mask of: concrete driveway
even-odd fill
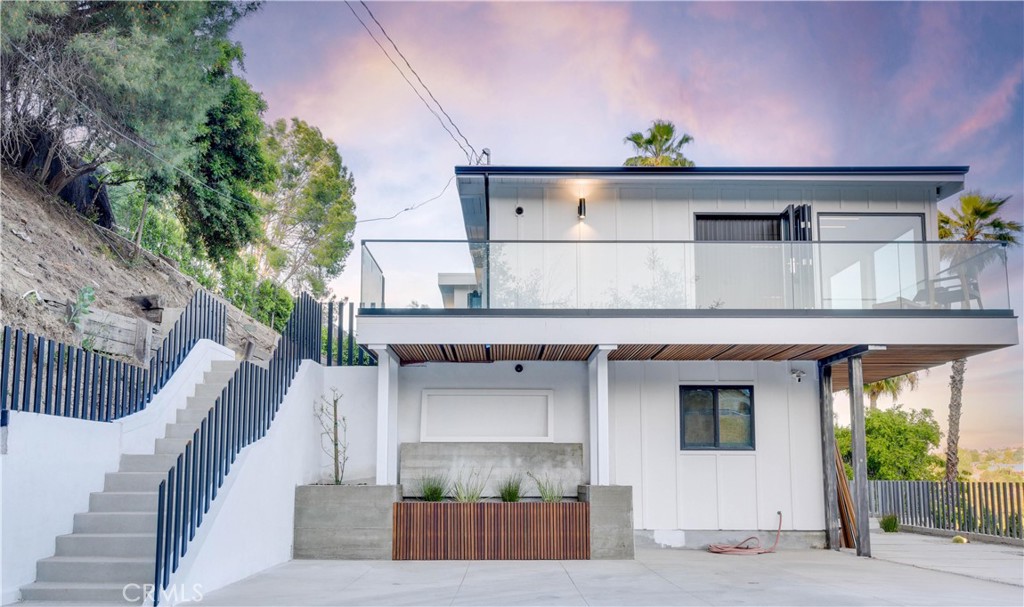
[[[955,553],[938,569],[884,559],[900,550],[881,548],[882,558],[859,558],[851,554],[820,550],[789,550],[762,556],[726,556],[691,550],[641,550],[634,561],[488,561],[412,562],[372,561],[291,561],[204,596],[202,605],[685,605],[1014,605],[1024,605],[1024,588],[1019,580],[994,581],[970,576],[977,561],[970,552]],[[1018,548],[1001,555],[1000,571],[1021,573],[1024,560]],[[959,561],[965,565],[963,572],[944,571]]]

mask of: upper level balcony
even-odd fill
[[[363,242],[361,311],[371,314],[418,313],[427,305],[433,314],[516,314],[585,315],[600,311],[634,315],[731,315],[735,313],[763,315],[948,315],[1012,316],[1005,245],[987,242],[816,242],[574,241],[482,241],[372,240]]]

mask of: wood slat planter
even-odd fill
[[[578,502],[545,503],[537,502],[504,503],[492,502],[468,503],[441,502],[396,502],[393,511],[394,521],[393,560],[539,560],[550,559],[585,560],[590,558],[590,504]]]

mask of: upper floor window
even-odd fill
[[[754,448],[754,411],[753,386],[680,386],[680,449],[703,449],[748,450]]]
[[[820,213],[818,217],[820,240],[831,241],[880,241],[884,242],[907,241],[925,241],[924,224],[924,216],[920,214],[874,214],[842,213]]]

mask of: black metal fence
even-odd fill
[[[376,356],[357,342],[354,329],[355,319],[355,302],[338,302],[337,304],[332,300],[326,304],[326,319],[324,341],[324,347],[321,359],[326,366],[375,366],[377,362]],[[335,326],[335,310],[337,314],[337,322]]]
[[[1020,539],[1024,539],[1024,527],[1022,523],[1022,507],[1024,503],[1024,482],[958,482],[952,483],[924,481],[869,481],[869,509],[872,515],[879,516],[894,514],[898,517],[900,524],[935,529]]]
[[[222,303],[205,291],[197,291],[152,358],[147,368],[107,357],[83,348],[65,344],[4,326],[0,358],[0,411],[14,410],[100,421],[112,421],[143,409],[172,376],[198,340],[209,339],[224,344],[227,311]]]
[[[231,468],[241,450],[266,435],[288,388],[303,359],[319,360],[322,349],[322,305],[306,294],[297,297],[295,307],[266,369],[244,361],[217,400],[158,489],[157,534],[153,605],[157,606],[162,591],[170,585],[170,577],[176,570]]]

